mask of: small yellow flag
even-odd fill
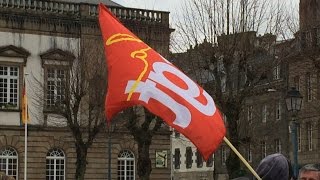
[[[23,85],[22,98],[22,121],[25,125],[25,123],[29,123],[30,122],[29,119],[28,106],[26,92],[26,90],[25,81]]]

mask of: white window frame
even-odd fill
[[[252,152],[251,145],[249,142],[247,149],[247,158],[248,162],[252,162]]]
[[[266,141],[261,141],[261,145],[260,143],[261,149],[261,153],[262,159],[266,157],[267,155],[267,146]]]
[[[295,76],[294,79],[294,86],[298,91],[300,88],[300,76]]]
[[[302,143],[301,140],[302,140],[301,137],[301,129],[300,124],[298,124],[296,125],[297,131],[297,136],[298,148],[298,152],[301,152],[301,146],[302,148],[301,143]]]
[[[317,45],[319,48],[320,44],[320,28],[317,28],[316,31],[316,39]]]
[[[226,92],[226,76],[222,76],[224,77],[221,77],[221,92],[224,93]]]
[[[66,172],[65,167],[66,169],[66,163],[65,154],[62,150],[57,148],[54,148],[49,151],[48,152],[46,157],[46,179],[51,179],[53,177],[54,180],[59,179],[61,180],[61,175],[58,175],[57,172],[61,172],[61,170],[63,170],[63,177],[62,175],[63,180],[65,180],[66,176]],[[50,168],[50,165],[53,165],[54,169],[53,170],[53,174],[54,175],[47,174],[49,173],[47,172],[51,170],[47,168],[49,166]],[[59,166],[60,168],[60,165],[64,165],[63,166],[63,169],[59,169],[57,167]],[[58,163],[58,161],[63,161],[63,164],[61,163]],[[51,161],[50,162],[48,165],[47,160]],[[53,164],[51,164],[51,163],[53,159]],[[56,177],[60,176],[59,177],[59,178]]]
[[[307,40],[306,44],[307,42],[307,47],[311,47],[312,45],[312,32],[311,31],[307,31],[306,34],[306,42]]]
[[[227,122],[227,117],[223,112],[223,120],[226,127],[228,123]]]
[[[311,151],[312,151],[313,147],[312,149],[313,145],[313,138],[312,129],[313,127],[311,122],[307,122],[309,123],[306,123],[307,129],[307,138],[308,142],[307,140],[308,144],[308,150]]]
[[[253,117],[253,106],[251,105],[249,105],[247,111],[247,118],[248,122],[250,122],[251,124]]]
[[[278,101],[276,108],[276,120],[281,120],[281,101]]]
[[[58,96],[65,96],[66,91],[66,87],[62,87],[61,90],[65,92],[58,94],[58,89],[59,87],[58,82],[62,86],[65,81],[66,83],[67,77],[67,73],[68,73],[67,69],[62,68],[50,67],[50,66],[45,68],[47,73],[45,79],[46,77],[46,106],[47,108],[54,107],[57,102],[59,98],[62,99],[65,97],[59,97],[58,99]],[[51,93],[49,93],[49,88],[48,90],[49,82],[50,81],[54,83],[53,86],[54,90],[53,95],[54,96],[53,99],[49,98]],[[64,79],[58,77],[58,71],[63,71],[64,73]],[[49,71],[53,69],[53,73],[54,77],[49,77]],[[53,101],[54,104],[48,103],[48,101]]]
[[[262,108],[262,122],[265,123],[267,122],[267,106],[265,103]]]
[[[221,161],[222,165],[226,165],[227,155],[226,147],[224,146],[222,146],[221,149]]]
[[[281,153],[282,151],[282,146],[281,148],[282,144],[281,146],[281,140],[279,139],[275,139],[275,149],[276,153]]]
[[[19,175],[18,168],[19,163],[18,160],[18,154],[16,150],[14,148],[10,147],[6,147],[0,150],[0,170],[5,171],[6,175],[11,176],[12,176],[16,179],[18,179],[18,173]],[[10,165],[9,162],[9,160],[14,161],[16,161],[15,165],[13,162],[11,165],[16,167],[16,169],[9,169]],[[5,169],[1,169],[1,164],[4,159],[5,161]],[[12,170],[17,174],[10,173],[10,171],[8,170]]]
[[[307,73],[306,78],[306,84],[307,82],[306,87],[307,85],[306,89],[307,95],[307,99],[309,102],[312,101],[312,87],[311,82],[312,78],[311,73]]]
[[[128,175],[127,172],[131,172],[133,171],[133,179],[135,179],[135,158],[133,152],[129,150],[123,150],[119,153],[118,158],[118,173],[119,174],[119,169],[122,169],[120,168],[119,168],[122,164],[120,163],[123,162],[124,172],[124,176],[123,178],[121,172],[120,175],[118,175],[118,178],[120,180],[125,180],[129,178],[131,178],[132,177]],[[133,164],[133,170],[127,169],[129,168],[127,167],[131,165],[129,163]]]
[[[277,65],[277,66],[273,68],[273,80],[279,80],[280,78],[280,65]]]
[[[5,108],[5,104],[9,104],[9,103],[13,105],[14,106],[10,108],[13,109],[18,109],[19,107],[19,93],[20,95],[19,86],[19,78],[20,70],[19,66],[11,65],[0,65],[0,67],[6,67],[7,69],[6,71],[7,75],[0,75],[1,80],[2,79],[6,79],[7,80],[6,85],[6,98],[5,96],[2,98],[7,99],[2,102],[0,102],[0,104],[4,104],[0,108],[1,109]],[[16,88],[13,87],[13,89],[15,89],[18,91],[15,93],[10,93],[11,87],[10,88],[11,83],[10,80],[16,80],[16,83],[13,83],[13,85],[16,84]],[[10,102],[10,95],[15,95],[17,96],[13,99],[16,99],[16,103],[14,102]],[[17,68],[16,75],[11,75],[11,68]]]

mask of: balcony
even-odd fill
[[[95,19],[98,15],[98,4],[78,3],[74,3],[57,1],[43,0],[0,0],[0,7],[1,13],[8,13],[19,12],[35,14],[49,14],[60,15],[73,18],[78,18],[83,17]],[[113,14],[121,20],[125,20],[138,21],[158,23],[166,25],[170,24],[169,23],[169,12],[148,10],[140,9],[127,8],[123,7],[111,7],[110,5],[109,9]]]

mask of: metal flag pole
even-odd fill
[[[250,165],[243,157],[239,152],[225,136],[223,139],[224,141],[234,152],[245,165],[256,178],[257,180],[261,180],[261,178],[259,176]]]
[[[28,133],[27,135],[28,121],[28,111],[27,113],[28,109],[27,102],[22,102],[25,103],[25,109],[24,114],[25,112],[24,118],[25,118],[24,122],[25,126],[25,134],[24,132],[25,138],[25,146],[24,151],[25,149],[24,156],[25,156],[24,161],[24,180],[27,180],[27,141],[28,143],[27,138]],[[26,85],[27,86],[25,81],[26,79],[25,77],[24,82],[24,90],[25,96],[26,96],[27,96],[26,91],[27,93],[26,89]],[[25,72],[25,76],[27,76],[30,74],[26,73]],[[26,101],[28,100],[24,100],[22,101]],[[25,98],[27,98],[25,97],[23,97]]]
[[[27,130],[28,124],[27,126],[28,122],[25,122],[25,152],[24,156],[25,154],[24,163],[24,180],[27,180]]]

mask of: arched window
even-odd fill
[[[0,171],[4,171],[8,176],[12,176],[16,179],[18,179],[18,155],[16,150],[10,147],[5,147],[0,150]]]
[[[134,155],[131,151],[127,150],[124,150],[120,152],[118,156],[118,180],[134,180],[135,178],[135,160]]]
[[[49,151],[48,152],[46,158],[46,180],[64,180],[65,178],[65,155],[63,151],[60,149],[54,148]]]

